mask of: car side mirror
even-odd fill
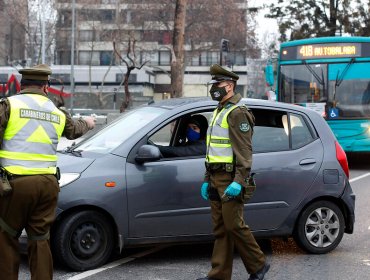
[[[157,160],[161,159],[162,156],[160,151],[158,147],[151,145],[144,145],[140,147],[137,154],[135,158],[136,162],[140,164],[147,162],[157,161]]]

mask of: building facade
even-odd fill
[[[162,66],[170,65],[171,53],[174,5],[167,5],[175,1],[129,0],[76,0],[74,5],[75,17],[75,64],[82,65],[118,65],[123,64],[114,52],[113,41],[116,45],[116,50],[124,57],[127,53],[127,43],[129,39],[136,41],[135,58],[138,64],[146,62],[147,65]],[[186,39],[185,52],[186,66],[205,66],[220,62],[220,43],[223,36],[230,41],[229,52],[222,55],[222,62],[229,65],[246,65],[247,52],[246,47],[247,8],[246,1],[235,1],[235,9],[226,12],[237,13],[238,18],[233,27],[225,25],[224,35],[220,34],[217,30],[213,30],[210,22],[214,19],[213,15],[209,15],[210,11],[209,6],[195,5],[190,5],[188,18],[200,21],[201,24],[196,28],[191,21],[186,28]],[[55,64],[67,65],[71,63],[72,14],[73,7],[70,0],[57,0],[56,8],[58,15],[58,21],[56,27],[56,51]],[[208,21],[202,18],[206,15],[210,17]],[[227,5],[218,6],[227,10]],[[211,2],[215,0],[206,0]]]
[[[26,60],[25,59],[25,31],[23,27],[26,21],[23,19],[22,15],[27,15],[27,10],[28,8],[27,1],[19,0],[9,1],[11,0],[0,0],[0,39],[0,66],[24,64]]]
[[[71,77],[74,76],[74,100],[72,106],[79,108],[110,109],[118,107],[124,98],[123,78],[128,69],[123,59],[142,67],[131,72],[129,83],[133,107],[153,99],[161,99],[169,97],[172,35],[174,11],[173,0],[75,0],[74,7],[71,0],[54,0],[57,19],[55,27],[54,60],[52,64],[54,82],[66,92],[71,92]],[[218,0],[188,0],[190,7],[188,14],[190,22],[186,28],[185,49],[186,65],[184,71],[184,96],[207,96],[209,91],[207,84],[210,78],[209,65],[216,63],[227,65],[240,76],[237,89],[243,96],[257,97],[264,92],[263,62],[256,63],[247,58],[249,54],[247,37],[248,9],[247,1],[235,1],[235,6],[219,4],[219,11],[214,7]],[[74,74],[71,74],[72,20],[73,9],[75,16]],[[0,69],[0,78],[9,78],[12,73],[17,75],[16,69],[5,69]],[[236,19],[228,25],[223,24],[225,17]],[[70,97],[65,98],[67,107],[71,106]],[[215,22],[215,17],[220,19]]]

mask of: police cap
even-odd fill
[[[233,72],[228,70],[217,64],[213,64],[210,68],[210,73],[212,77],[212,80],[207,84],[213,84],[218,83],[224,81],[232,81],[236,82],[239,78],[239,76]]]
[[[51,69],[48,65],[44,64],[40,64],[30,68],[19,69],[21,70],[17,71],[21,74],[22,74],[22,79],[28,80],[47,81],[48,81],[50,73],[51,75],[52,73]]]

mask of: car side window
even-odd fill
[[[255,123],[254,132],[252,140],[253,153],[273,152],[284,151],[291,149],[297,149],[302,147],[313,141],[314,137],[311,132],[304,117],[301,115],[282,111],[262,109],[253,109],[252,111],[255,117]]]
[[[172,136],[174,132],[176,125],[176,120],[174,120],[163,127],[159,130],[153,135],[151,136],[149,140],[153,143],[157,145],[168,146],[170,145]]]
[[[287,119],[287,113],[282,111],[278,111],[263,109],[253,109],[252,111],[255,117],[255,123],[253,136],[252,141],[253,153],[273,152],[280,151],[289,150],[289,133],[288,124],[282,121]]]
[[[201,156],[206,154],[206,136],[208,125],[208,120],[212,113],[212,111],[205,111],[201,112],[196,112],[189,114],[183,115],[162,127],[152,134],[148,139],[148,144],[155,145],[159,148],[163,158],[175,158],[194,157]]]
[[[313,137],[306,123],[301,115],[291,114],[290,115],[290,121],[291,133],[292,149],[296,149],[300,148],[313,141]]]

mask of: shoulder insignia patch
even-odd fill
[[[244,132],[248,132],[250,130],[250,126],[248,122],[241,122],[239,126],[240,131]]]

